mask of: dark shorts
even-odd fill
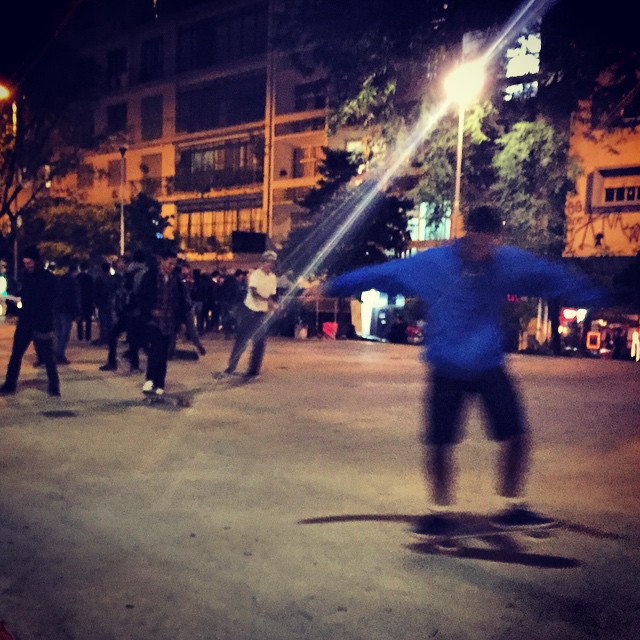
[[[522,409],[514,385],[504,369],[499,367],[470,380],[452,379],[435,373],[431,374],[431,384],[427,386],[424,405],[425,425],[424,441],[427,445],[451,444],[461,441],[461,425],[465,400],[468,395],[478,395],[482,400],[488,421],[487,427],[489,436],[495,441],[504,441],[525,431]]]

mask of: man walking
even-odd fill
[[[273,305],[277,290],[277,278],[273,270],[274,264],[277,260],[277,254],[273,251],[265,251],[262,255],[259,267],[250,274],[248,282],[248,288],[245,299],[238,312],[238,323],[235,342],[229,358],[227,368],[215,377],[222,377],[232,375],[235,371],[242,355],[251,340],[252,348],[249,365],[246,376],[254,377],[259,374],[265,350],[268,331],[266,317]]]
[[[183,284],[175,269],[177,260],[176,254],[170,249],[165,249],[161,254],[158,267],[147,271],[142,278],[138,293],[138,300],[142,314],[147,323],[148,354],[146,380],[142,388],[143,393],[154,394],[160,396],[164,394],[165,383],[169,350],[172,339],[181,321],[187,311],[187,302]]]
[[[550,525],[553,521],[527,508],[524,498],[524,484],[529,455],[529,437],[517,391],[505,368],[500,321],[501,310],[508,294],[564,299],[585,306],[602,303],[605,296],[582,276],[571,273],[562,266],[513,247],[500,246],[502,223],[498,210],[482,205],[471,210],[466,219],[466,236],[447,246],[428,250],[410,258],[364,268],[339,276],[322,287],[327,295],[344,295],[374,288],[393,294],[402,292],[415,295],[425,303],[427,313],[426,358],[430,371],[430,381],[424,399],[425,476],[432,487],[433,511],[422,519],[416,529],[418,533],[442,535],[455,534],[457,523],[452,517],[454,501],[453,488],[454,473],[453,448],[461,439],[462,408],[466,397],[479,395],[487,411],[490,437],[500,443],[498,492],[504,502],[504,510],[493,519],[496,525],[506,527]]]
[[[78,284],[74,272],[77,262],[64,254],[58,261],[58,269],[55,274],[57,279],[56,288],[56,294],[54,300],[54,325],[56,340],[55,356],[58,364],[70,364],[65,352],[69,342],[73,322],[80,316],[80,297]]]
[[[38,247],[30,246],[23,251],[23,265],[25,270],[21,292],[22,306],[13,339],[13,344],[4,384],[0,388],[0,394],[15,394],[23,356],[32,340],[34,344],[38,360],[45,364],[48,381],[48,392],[50,396],[60,396],[59,380],[54,353],[53,307],[56,281],[55,276],[42,267]]]

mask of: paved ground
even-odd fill
[[[32,368],[33,353],[27,353],[18,395],[1,399],[0,496],[0,617],[20,640],[120,640],[423,639],[633,640],[640,635],[640,371],[636,363],[513,356],[509,364],[520,379],[536,442],[530,480],[531,502],[567,523],[553,538],[536,542],[517,535],[490,543],[477,540],[466,558],[443,556],[421,547],[407,530],[412,517],[423,511],[427,502],[417,441],[423,374],[416,347],[360,342],[270,341],[263,379],[246,386],[216,385],[209,372],[222,368],[230,343],[208,339],[208,354],[198,362],[170,362],[168,390],[185,394],[191,406],[144,405],[139,391],[142,378],[97,371],[105,352],[71,343],[70,366],[62,368],[62,399],[48,398],[43,371]],[[472,406],[467,438],[459,450],[461,508],[485,513],[496,506],[492,498],[494,446],[484,440],[479,411]],[[0,325],[0,368],[5,369],[13,328]]]

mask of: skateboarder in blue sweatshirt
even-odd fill
[[[492,518],[494,524],[507,528],[551,525],[554,521],[529,509],[523,495],[530,446],[526,423],[516,389],[505,368],[501,322],[501,310],[508,294],[560,299],[564,302],[587,307],[604,304],[607,296],[584,276],[571,272],[563,266],[514,247],[501,245],[502,221],[498,210],[488,205],[471,209],[465,220],[466,235],[448,245],[428,250],[414,256],[356,270],[339,276],[322,286],[322,292],[329,296],[356,294],[372,288],[392,294],[401,293],[417,296],[424,303],[426,314],[425,358],[430,372],[424,403],[425,475],[431,487],[433,504],[430,513],[420,519],[416,527],[418,533],[438,535],[455,534],[457,522],[453,516],[453,448],[460,440],[462,412],[465,396],[479,395],[487,411],[490,437],[500,443],[498,494],[504,498],[504,509]]]

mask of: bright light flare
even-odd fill
[[[1,83],[0,84],[0,101],[2,100],[6,100],[11,96],[11,92],[9,88],[5,85]]]
[[[485,68],[486,62],[482,59],[464,63],[454,69],[444,80],[444,88],[449,99],[461,106],[465,106],[479,95],[484,85],[486,76]]]

